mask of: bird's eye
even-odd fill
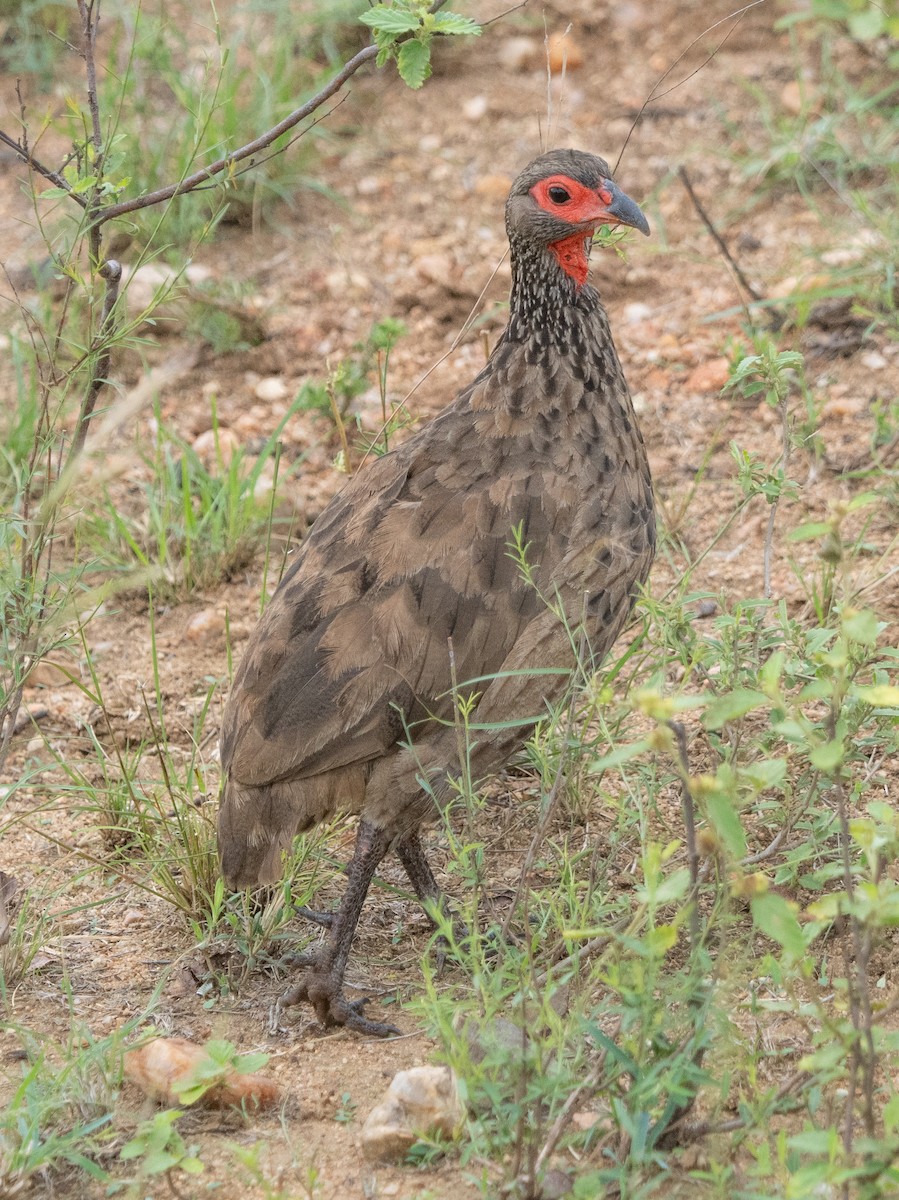
[[[560,186],[551,186],[548,190],[548,196],[553,203],[560,204],[564,204],[570,201],[571,197],[569,192],[564,188]]]

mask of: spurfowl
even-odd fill
[[[344,972],[361,908],[377,866],[394,850],[421,901],[439,902],[440,892],[419,841],[419,830],[451,797],[460,771],[458,735],[452,721],[453,672],[460,691],[479,693],[473,720],[480,729],[470,753],[471,772],[479,780],[504,765],[551,703],[563,696],[575,659],[573,630],[581,623],[597,665],[611,647],[651,566],[655,536],[651,480],[643,443],[600,297],[586,282],[592,233],[602,225],[626,225],[650,232],[640,208],[612,182],[607,163],[588,153],[560,149],[537,158],[516,178],[505,209],[513,272],[509,323],[484,369],[426,428],[354,476],[317,519],[251,637],[226,707],[221,745],[224,789],[218,825],[222,873],[234,889],[277,880],[293,837],[341,809],[361,816],[346,889],[326,942],[281,1003],[311,1002],[320,1020],[377,1036],[394,1030],[370,1019],[343,995]],[[512,548],[516,538],[525,544],[532,580]]]

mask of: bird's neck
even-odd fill
[[[589,239],[580,233],[546,248],[515,239],[511,240],[512,268],[509,333],[511,340],[522,341],[535,337],[554,343],[565,342],[571,334],[572,324],[588,319],[598,306],[598,297],[593,289],[585,286],[589,251]]]

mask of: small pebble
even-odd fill
[[[630,302],[623,307],[622,316],[625,323],[630,324],[638,324],[652,316],[653,309],[648,305],[640,302]]]
[[[878,371],[887,367],[888,363],[886,359],[880,352],[874,350],[861,354],[860,360],[863,365],[870,370]]]
[[[497,57],[501,66],[510,71],[516,73],[525,71],[539,63],[541,56],[541,47],[537,39],[524,36],[506,38],[500,42],[497,52]]]
[[[215,474],[217,468],[226,469],[240,448],[240,441],[236,433],[228,427],[220,426],[218,430],[208,429],[198,435],[194,440],[191,448],[210,474]]]
[[[557,74],[565,70],[576,70],[582,66],[584,61],[583,53],[578,44],[571,33],[558,33],[550,34],[548,41],[547,52],[549,68],[552,74]]]
[[[214,609],[209,608],[200,611],[192,617],[185,631],[185,637],[190,641],[197,643],[207,643],[220,638],[225,632],[225,620],[223,615]]]
[[[269,402],[284,400],[289,394],[289,389],[280,376],[271,376],[259,380],[254,389],[254,394],[260,401]]]
[[[727,358],[721,357],[701,363],[690,372],[684,384],[685,390],[704,393],[720,391],[728,381],[730,374],[730,364]]]
[[[463,115],[469,120],[475,122],[481,120],[486,114],[488,110],[488,101],[485,95],[477,95],[470,98],[464,102],[462,107]]]

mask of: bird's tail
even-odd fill
[[[277,882],[282,877],[282,857],[289,850],[299,826],[299,815],[290,802],[289,790],[277,783],[260,786],[246,786],[228,778],[224,785],[218,819],[218,849],[222,873],[229,888],[234,890]]]

